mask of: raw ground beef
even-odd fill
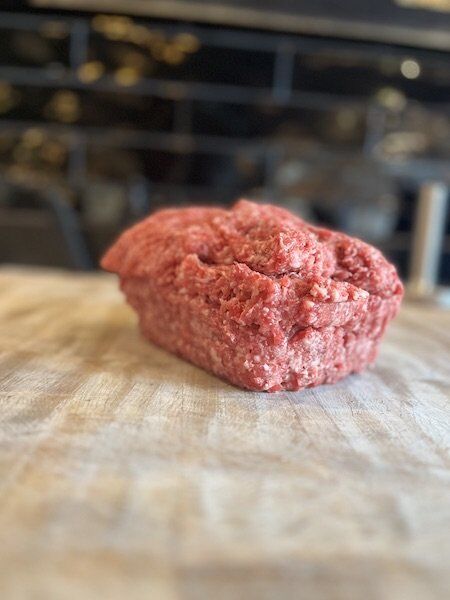
[[[163,210],[154,214],[125,232],[103,257],[102,265],[106,270],[118,273],[125,296],[138,315],[142,332],[152,342],[237,385],[252,390],[294,390],[337,381],[352,372],[359,372],[375,360],[379,343],[387,324],[398,312],[403,293],[403,288],[395,269],[377,249],[344,234],[314,227],[281,208],[240,200],[231,210],[201,207]]]

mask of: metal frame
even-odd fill
[[[374,23],[367,20],[356,20],[341,18],[309,15],[301,11],[282,11],[275,5],[268,10],[267,6],[260,8],[227,4],[223,2],[209,2],[170,0],[127,0],[126,9],[123,0],[77,0],[75,7],[73,0],[32,0],[33,4],[40,7],[103,12],[117,12],[157,18],[204,22],[225,26],[236,26],[304,34],[338,37],[361,40],[371,40],[384,43],[403,44],[407,46],[450,50],[450,33],[444,29],[413,28],[389,23]]]

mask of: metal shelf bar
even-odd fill
[[[443,65],[447,65],[447,57],[445,52],[431,49],[417,48],[412,49],[397,45],[378,42],[357,41],[319,37],[311,37],[301,34],[293,35],[288,33],[262,32],[225,28],[178,23],[162,22],[149,17],[145,19],[136,19],[136,23],[153,26],[169,34],[175,34],[181,32],[188,32],[197,36],[202,44],[217,47],[228,47],[251,51],[263,51],[269,53],[276,53],[281,43],[288,43],[295,53],[305,54],[328,53],[350,55],[354,58],[371,58],[377,61],[384,53],[401,58],[406,54],[419,58],[434,60]],[[43,24],[49,21],[67,24],[69,28],[81,23],[90,28],[91,19],[87,17],[62,17],[57,14],[48,14],[44,15],[20,13],[8,13],[0,12],[0,25],[1,29],[28,30],[37,30]]]

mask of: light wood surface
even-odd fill
[[[4,269],[0,273],[0,587],[1,600],[229,599],[382,600],[444,599],[449,597],[450,447],[449,369],[450,313],[406,305],[390,329],[375,369],[335,385],[294,393],[265,394],[240,391],[141,340],[133,313],[124,303],[113,277]]]

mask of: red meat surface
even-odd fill
[[[332,383],[353,372],[359,372],[375,360],[379,343],[387,324],[397,314],[403,294],[403,288],[395,269],[378,250],[363,242],[340,233],[312,226],[282,208],[241,200],[229,210],[203,207],[161,210],[124,232],[103,258],[102,267],[119,275],[122,289],[130,305],[136,310],[143,335],[156,344],[237,385],[252,390],[296,390],[325,383]]]

